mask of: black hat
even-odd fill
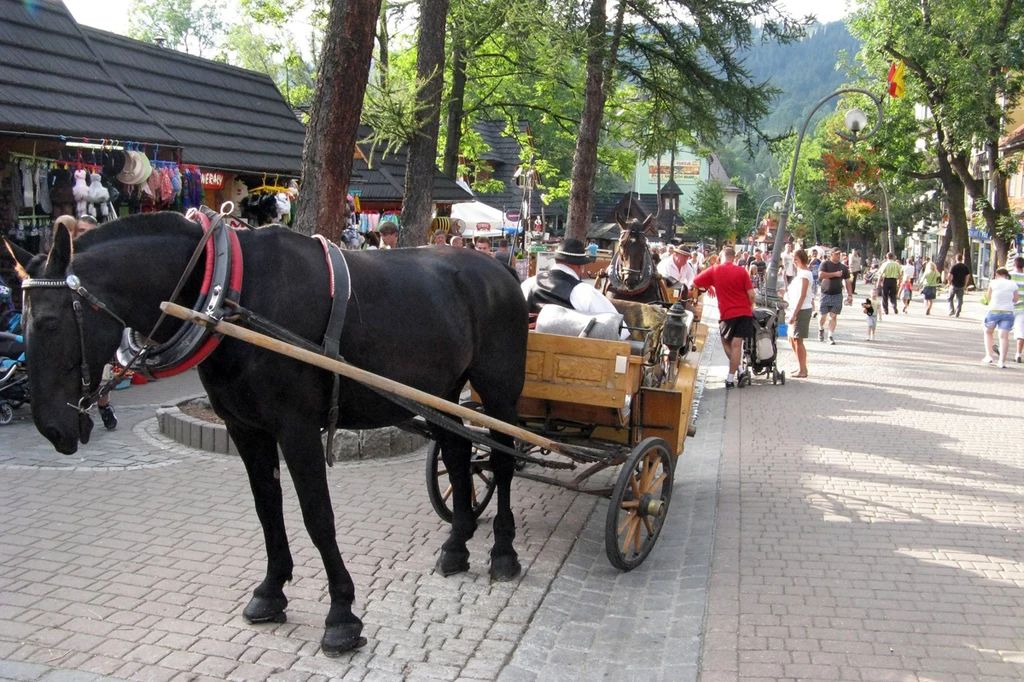
[[[597,259],[588,255],[586,248],[580,239],[568,238],[563,241],[558,250],[555,251],[554,256],[555,260],[557,261],[575,265],[582,265],[592,263]]]

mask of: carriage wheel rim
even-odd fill
[[[672,462],[671,454],[662,443],[655,443],[632,463],[632,469],[625,479],[625,487],[614,516],[615,547],[619,557],[611,562],[626,571],[640,564],[651,550],[659,535],[665,520],[665,514],[671,495],[671,484]],[[611,530],[611,517],[609,517],[609,530]]]

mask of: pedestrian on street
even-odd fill
[[[1013,330],[1016,347],[1015,354],[1015,363],[1022,363],[1022,353],[1024,353],[1024,257],[1018,256],[1013,261],[1014,269],[1011,273],[1011,280],[1018,286],[1018,297],[1014,311],[1014,325]]]
[[[833,248],[828,259],[821,264],[819,271],[819,278],[821,289],[818,337],[819,341],[825,341],[825,325],[828,324],[828,341],[830,345],[835,345],[834,334],[837,323],[837,319],[842,310],[844,288],[846,292],[846,305],[852,305],[852,292],[849,268],[840,262],[841,252],[839,248]]]
[[[947,279],[949,287],[949,294],[948,298],[949,308],[949,316],[954,316],[959,317],[962,309],[964,292],[970,272],[969,268],[964,264],[964,255],[961,253],[956,256],[956,262],[949,270]],[[954,310],[954,299],[956,303]]]
[[[857,279],[861,275],[863,264],[857,249],[852,249],[848,259],[851,278],[852,290],[853,294],[856,294]]]
[[[912,301],[913,285],[913,278],[902,278],[899,291],[901,300],[903,307],[902,309],[905,314],[908,314],[908,309],[909,305]]]
[[[1007,353],[1010,331],[1013,327],[1015,315],[1014,311],[1019,298],[1017,283],[1011,280],[1009,271],[1005,268],[998,268],[982,301],[988,305],[988,312],[984,320],[986,354],[982,362],[989,365],[994,361],[991,354],[993,347],[993,333],[998,327],[999,333],[999,357],[998,364],[999,368],[1005,368],[1005,360]]]
[[[797,359],[798,365],[797,370],[791,372],[790,376],[797,378],[806,378],[808,375],[805,340],[809,335],[809,329],[813,306],[811,295],[811,276],[807,263],[808,257],[805,250],[801,249],[792,254],[796,273],[787,290],[786,299],[790,313],[788,321],[788,335],[791,347]]]
[[[755,324],[753,316],[753,306],[755,299],[755,291],[747,271],[735,264],[735,250],[731,247],[725,247],[721,253],[721,263],[708,268],[694,279],[694,286],[700,289],[706,289],[711,297],[717,297],[720,319],[719,326],[723,347],[729,359],[729,369],[725,384],[727,389],[734,388],[738,379],[738,373],[742,357],[743,339],[755,334]]]
[[[877,313],[872,301],[870,298],[866,298],[864,303],[862,305],[862,309],[866,317],[867,331],[866,341],[871,341],[875,340],[875,336],[877,324]]]
[[[877,276],[882,300],[883,311],[887,316],[889,313],[889,306],[891,302],[894,315],[898,314],[897,305],[897,295],[899,280],[902,274],[902,269],[899,263],[895,258],[894,254],[890,252],[886,256],[886,260],[881,265]]]
[[[907,313],[907,309],[912,299],[913,285],[921,270],[916,266],[913,258],[908,256],[902,268],[902,272],[901,295],[904,299],[904,313]],[[905,284],[909,281],[909,285]]]
[[[812,278],[812,299],[818,295],[820,282],[819,281],[819,273],[822,262],[821,257],[824,254],[820,252],[817,247],[812,247],[811,252],[811,259],[809,265]]]
[[[393,221],[382,221],[378,228],[378,232],[380,236],[381,246],[382,249],[392,249],[397,248],[399,228]]]
[[[792,242],[787,242],[785,245],[785,250],[782,254],[781,260],[784,273],[785,281],[788,285],[796,275],[796,268],[793,262],[794,254],[794,246]]]
[[[926,262],[924,270],[920,277],[921,288],[926,307],[926,315],[930,315],[933,304],[937,294],[937,288],[941,280],[941,276],[934,263],[929,260]]]

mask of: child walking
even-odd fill
[[[913,283],[911,279],[904,279],[900,287],[900,295],[903,305],[903,312],[908,314],[908,307],[912,300],[913,287]]]
[[[866,298],[862,306],[863,311],[866,317],[867,329],[867,335],[866,340],[871,341],[875,339],[877,320],[876,311],[870,298]]]

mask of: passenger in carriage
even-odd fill
[[[588,314],[611,313],[617,312],[612,302],[590,284],[582,281],[585,265],[594,262],[595,258],[588,255],[583,243],[579,239],[567,238],[554,254],[555,263],[547,270],[524,281],[521,286],[530,308],[530,313],[537,313],[543,305],[554,304]]]

